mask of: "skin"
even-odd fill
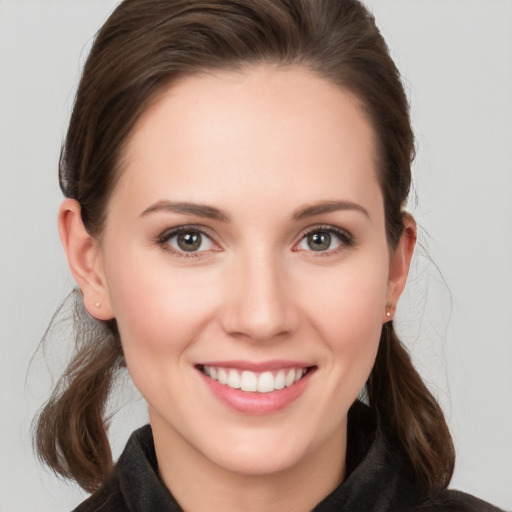
[[[60,233],[71,267],[90,313],[98,319],[117,318],[129,373],[148,404],[161,476],[184,510],[310,510],[344,479],[347,411],[366,382],[376,356],[382,324],[393,317],[386,317],[386,302],[396,304],[404,288],[415,239],[414,221],[406,217],[406,232],[393,252],[386,241],[383,197],[377,179],[375,146],[372,128],[353,95],[300,67],[256,66],[237,72],[221,72],[188,77],[164,93],[142,116],[128,141],[121,176],[108,205],[106,227],[98,240],[88,235],[81,224],[78,203],[65,199],[59,214]],[[285,408],[270,414],[245,414],[226,405],[213,394],[195,365],[202,362],[236,360],[260,363],[272,360],[303,361],[314,369],[302,394]],[[208,235],[197,253],[180,253],[176,237],[163,240],[166,229],[190,225]],[[222,211],[225,219],[158,208],[165,201],[208,205]],[[327,250],[312,251],[305,232],[339,229],[350,234],[350,239],[331,233],[331,244]],[[296,212],[325,201],[345,202],[343,208],[301,217]]]

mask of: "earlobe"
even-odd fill
[[[385,309],[383,321],[386,322],[392,320],[395,311],[396,305],[405,287],[408,274],[415,247],[417,234],[416,223],[411,214],[405,214],[403,221],[404,225],[404,231],[395,250],[391,253],[389,272],[388,285]]]
[[[78,285],[82,291],[85,307],[90,314],[100,320],[108,320],[114,317],[109,298],[108,290],[103,268],[101,249],[97,239],[90,235],[84,227],[81,217],[81,207],[77,201],[69,198],[63,201],[59,210],[58,219],[58,225],[61,242],[67,257],[70,269]]]

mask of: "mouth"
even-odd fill
[[[206,376],[224,386],[245,392],[269,393],[291,387],[302,379],[316,368],[315,366],[305,367],[290,367],[269,371],[257,372],[203,364],[205,365],[197,365],[197,369]]]

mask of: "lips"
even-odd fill
[[[262,363],[257,363],[246,361],[232,361],[224,361],[208,362],[194,365],[201,379],[214,396],[234,411],[252,415],[266,415],[275,413],[288,407],[300,397],[307,389],[311,380],[311,376],[316,373],[317,365],[309,366],[303,363],[280,360],[269,361]]]
[[[248,392],[268,393],[285,388],[289,387],[303,378],[308,371],[308,368],[298,367],[283,368],[278,370],[258,372],[249,370],[243,370],[218,366],[203,365],[199,368],[203,373],[211,379],[221,384],[230,388]]]

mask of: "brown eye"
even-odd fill
[[[192,252],[196,251],[201,247],[202,241],[202,237],[201,233],[197,232],[184,232],[177,235],[176,240],[177,246],[183,251],[188,252]]]

